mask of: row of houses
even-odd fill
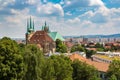
[[[73,41],[79,43],[83,42],[86,43],[92,42],[96,43],[100,42],[98,43],[111,43],[120,42],[120,37],[114,38],[115,37],[107,38],[98,38],[100,37],[92,38],[94,37],[88,38],[83,37],[79,38],[68,38],[67,40]]]
[[[113,52],[107,51],[109,52],[103,52],[97,51],[97,54],[110,56],[111,57],[116,56],[120,56],[120,52]]]
[[[94,61],[90,59],[88,59],[84,57],[83,58],[80,54],[74,53],[73,54],[69,56],[72,61],[78,59],[78,60],[86,63],[95,67],[99,72],[99,76],[100,76],[102,80],[105,80],[105,75],[108,69],[110,64],[108,63],[100,62]]]

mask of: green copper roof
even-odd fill
[[[32,29],[32,24],[31,15],[30,18],[30,29]]]
[[[42,26],[42,30],[43,30],[48,33],[50,32],[49,27],[50,26],[47,26],[46,20],[44,26]]]
[[[58,39],[61,39],[59,40],[64,41],[64,38],[57,32],[51,32],[47,34],[55,41]]]
[[[35,32],[34,31],[34,19],[33,22],[30,16],[30,19],[27,19],[27,33]]]

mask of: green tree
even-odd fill
[[[71,52],[80,51],[81,52],[85,52],[84,46],[83,48],[81,45],[77,44],[78,45],[74,45],[71,49]]]
[[[120,80],[120,60],[113,60],[109,67],[109,70],[107,72],[107,78],[108,78],[114,75],[116,76],[117,80]]]
[[[63,42],[61,40],[57,39],[56,42],[56,52],[66,53],[67,52],[67,48],[65,44],[63,44]]]
[[[75,62],[74,60],[72,64],[73,70],[73,80],[98,80],[100,79],[96,76],[98,76],[98,72],[97,71],[94,67],[87,64],[83,62],[81,62],[77,60],[75,60]]]
[[[24,57],[25,49],[26,45],[22,43],[18,44],[18,45],[20,53],[24,59]]]
[[[71,52],[73,52],[77,51],[77,46],[73,46],[71,49]]]
[[[97,43],[96,42],[95,47],[97,50],[98,51],[104,51],[105,50],[103,44]]]
[[[45,59],[46,63],[45,61],[46,65],[44,65],[44,67],[42,71],[43,71],[42,75],[42,79],[45,80],[55,80],[55,72],[53,64],[54,64],[53,60],[49,58],[47,59],[46,57],[46,61]]]
[[[9,38],[5,37],[1,39],[0,42],[0,80],[22,80],[24,73],[24,67],[23,58],[20,54],[18,46],[18,44],[14,41]]]
[[[103,45],[99,43],[96,43],[95,46],[95,48],[103,48]]]
[[[83,47],[80,45],[78,45],[77,50],[83,52],[85,51]]]
[[[97,48],[97,51],[104,51],[106,49],[102,48]]]
[[[24,80],[41,80],[42,78],[41,73],[42,75],[42,71],[44,64],[44,58],[41,51],[40,50],[36,45],[27,45],[25,49],[24,57],[24,61],[26,65],[26,72],[24,78]]]
[[[120,46],[117,46],[111,45],[111,47],[110,51],[120,51]]]
[[[59,55],[54,55],[56,56],[51,56],[47,61],[47,63],[45,67],[44,71],[43,75],[44,73],[44,77],[43,80],[72,80],[72,70],[71,63],[72,63],[70,59],[67,57],[63,55],[57,56]]]
[[[96,53],[96,51],[92,50],[87,50],[86,48],[86,57],[88,58],[92,58],[90,57]]]
[[[19,45],[18,43],[19,49],[23,54],[25,50],[25,47],[26,45],[22,43],[20,43]]]
[[[116,76],[114,75],[113,75],[107,80],[117,80]]]

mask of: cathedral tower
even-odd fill
[[[50,32],[49,27],[50,26],[47,26],[46,20],[44,26],[42,26],[42,30],[48,33]]]
[[[35,31],[34,28],[34,20],[31,19],[31,16],[28,20],[27,18],[27,26],[26,39],[26,44],[29,42],[29,38],[31,34]]]

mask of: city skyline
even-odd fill
[[[27,19],[31,18],[30,17],[30,15],[35,22],[35,30],[41,30],[44,24],[45,20],[51,31],[57,31],[64,36],[69,36],[73,35],[77,36],[82,35],[106,34],[104,35],[120,33],[119,31],[120,29],[120,4],[120,0],[1,0],[0,3],[0,37],[9,36],[7,37],[18,38],[24,38],[25,36],[26,31],[27,27]]]

